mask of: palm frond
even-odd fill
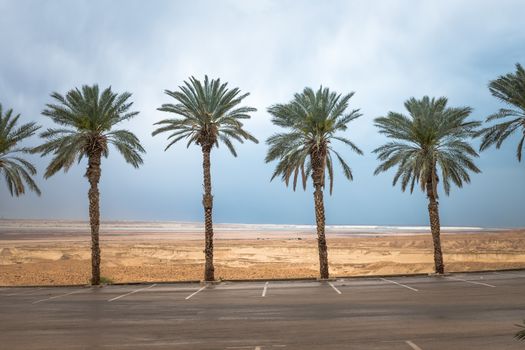
[[[24,147],[20,147],[19,144],[35,134],[40,127],[33,122],[24,124],[17,126],[20,119],[20,114],[14,115],[12,108],[3,113],[2,105],[0,103],[0,174],[3,173],[10,195],[18,197],[26,192],[26,187],[40,196],[41,192],[32,177],[37,173],[36,169],[33,164],[21,157],[21,154],[30,153],[32,148]]]
[[[522,329],[516,333],[514,337],[516,337],[514,338],[521,341],[525,341],[525,321],[524,319],[523,324],[516,324],[517,328],[518,327]]]
[[[162,120],[154,124],[161,126],[153,131],[152,136],[167,132],[172,132],[168,138],[169,142],[165,149],[166,150],[182,139],[187,139],[187,147],[194,143],[203,147],[218,147],[219,142],[224,143],[233,155],[237,155],[232,140],[242,143],[246,140],[258,143],[258,140],[245,129],[241,120],[247,119],[251,117],[250,113],[255,112],[255,107],[239,106],[249,93],[241,94],[238,88],[229,89],[226,83],[221,83],[220,79],[210,79],[206,75],[203,83],[194,77],[190,77],[188,81],[184,81],[183,85],[176,91],[165,90],[165,93],[177,102],[164,104],[157,110],[164,112],[176,114],[179,118]]]
[[[480,147],[480,152],[494,145],[499,149],[502,144],[507,138],[518,130],[525,135],[525,71],[521,65],[517,63],[515,72],[503,75],[494,80],[489,83],[489,89],[492,95],[505,104],[509,108],[502,108],[497,112],[487,117],[486,122],[496,121],[500,122],[479,131],[477,135],[482,137],[482,141]],[[516,153],[519,162],[521,160],[521,151],[523,143],[521,138]]]

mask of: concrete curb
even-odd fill
[[[275,282],[308,281],[325,281],[329,282],[344,279],[370,279],[398,277],[416,277],[420,276],[435,277],[445,277],[450,275],[463,273],[468,274],[500,272],[510,272],[514,271],[525,272],[525,267],[523,268],[502,269],[494,270],[457,271],[448,272],[442,275],[438,274],[430,273],[400,274],[374,275],[337,276],[325,280],[314,277],[296,278],[253,279],[235,279],[211,281],[192,280],[178,281],[162,281],[158,282],[154,281],[142,282],[125,282],[100,285],[101,288],[106,286],[146,285],[153,284],[161,285],[172,284],[211,284],[216,285],[227,282]],[[70,287],[82,288],[80,287],[89,288],[94,287],[94,286],[82,284],[72,284],[70,285],[35,285],[13,286],[0,286],[0,288],[64,288]]]
[[[319,282],[325,283],[328,282],[332,282],[337,281],[338,278],[336,277],[332,277],[330,278],[325,278],[327,279],[321,278],[317,278],[315,279]]]

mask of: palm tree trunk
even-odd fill
[[[214,275],[213,254],[213,229],[212,214],[213,200],[211,183],[210,162],[211,147],[202,146],[203,158],[203,166],[204,188],[203,203],[205,218],[205,260],[204,281],[214,281],[215,279]]]
[[[427,192],[427,196],[429,200],[428,208],[432,237],[433,238],[434,254],[435,272],[439,274],[444,274],[444,269],[443,256],[442,252],[440,236],[440,224],[438,204],[436,190],[436,186],[432,184],[436,182],[435,175],[434,178],[428,180],[426,186]]]
[[[324,208],[323,191],[321,186],[315,186],[314,197],[317,230],[318,240],[318,246],[320,269],[320,279],[329,279],[328,256],[327,245],[326,241],[325,232],[325,215]]]
[[[329,279],[328,253],[325,232],[325,216],[323,192],[325,165],[325,153],[321,150],[312,154],[311,159],[313,171],[312,176],[315,190],[314,191],[314,198],[316,221],[318,240],[318,246],[320,273],[320,279]]]
[[[91,233],[91,237],[92,245],[91,243],[92,257],[91,261],[92,265],[92,270],[91,285],[100,285],[100,262],[101,258],[100,256],[99,233],[100,220],[99,197],[99,192],[98,185],[101,174],[101,170],[100,166],[101,162],[101,152],[95,152],[89,156],[86,176],[90,184],[90,188],[88,193],[89,201],[89,209]]]

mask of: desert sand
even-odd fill
[[[203,277],[203,229],[200,223],[151,222],[107,222],[101,228],[102,275],[113,282],[146,282],[198,280]],[[0,220],[0,286],[88,284],[90,275],[90,242],[89,227],[86,222],[29,220]],[[215,227],[215,253],[216,277],[224,280],[316,277],[318,273],[317,241],[314,227],[306,225],[257,225],[223,224]],[[330,266],[332,276],[382,275],[422,273],[431,273],[433,268],[432,241],[428,228],[355,226],[329,226],[327,230]],[[490,230],[477,228],[444,228],[442,236],[445,264],[448,271],[462,271],[525,268],[525,229]]]

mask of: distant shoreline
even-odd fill
[[[195,222],[161,221],[134,221],[112,220],[102,222],[100,230],[103,237],[116,239],[120,238],[144,236],[159,239],[200,239],[204,229],[203,223]],[[0,240],[35,239],[41,239],[47,236],[54,239],[65,236],[70,238],[84,236],[90,232],[89,222],[77,220],[13,219],[0,219]],[[287,237],[301,239],[315,238],[316,225],[292,224],[242,224],[220,223],[214,225],[214,230],[218,239],[266,239]],[[426,226],[362,225],[326,225],[326,232],[328,236],[344,238],[361,237],[409,236],[424,235],[430,233],[430,228]],[[509,231],[521,231],[516,228],[490,228],[466,226],[451,226],[441,228],[443,234],[493,233]]]
[[[203,223],[195,221],[146,220],[101,220],[101,226],[130,228],[134,227],[153,227],[157,228],[164,227],[171,229],[181,227],[187,228],[196,226],[203,227]],[[71,226],[89,226],[89,220],[53,219],[18,219],[0,218],[0,228],[11,227],[34,227],[35,224],[46,226],[54,226],[58,227]],[[332,230],[373,231],[387,231],[391,230],[402,231],[430,231],[430,227],[425,225],[371,225],[327,224],[326,228]],[[316,224],[260,224],[238,223],[215,223],[216,228],[245,229],[290,230],[307,230],[316,228]],[[479,231],[496,230],[519,229],[524,227],[493,227],[471,226],[441,226],[441,230],[452,231]]]

